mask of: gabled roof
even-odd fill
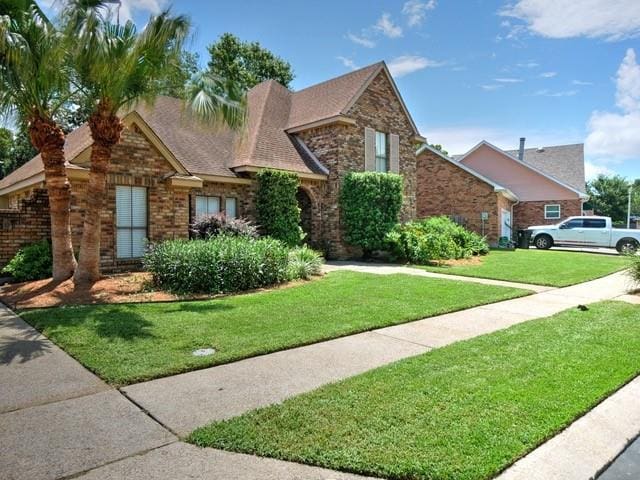
[[[584,144],[572,144],[568,145],[552,146],[538,148],[528,148],[524,150],[524,162],[582,192],[585,192],[584,148]],[[506,153],[518,159],[518,150],[507,150]]]
[[[493,187],[496,192],[505,194],[504,195],[508,198],[514,201],[518,201],[518,197],[508,189],[496,183],[490,179],[482,175],[471,168],[459,162],[440,151],[427,144],[422,145],[415,154],[418,155],[424,151],[427,150],[437,155],[444,160],[461,169],[482,181],[483,182]]]
[[[269,80],[253,87],[247,94],[247,121],[244,129],[237,131],[223,128],[215,130],[200,124],[185,111],[182,100],[161,96],[151,105],[139,104],[124,116],[140,127],[142,131],[174,166],[179,176],[206,175],[230,179],[238,177],[239,172],[267,167],[291,171],[314,178],[326,178],[328,172],[295,132],[300,131],[317,122],[355,122],[345,116],[378,74],[386,75],[411,124],[415,134],[419,134],[384,62],[380,62],[293,93],[275,81]],[[65,146],[65,157],[70,163],[90,147],[92,142],[88,126],[84,125],[67,135]],[[10,186],[41,174],[43,170],[42,159],[38,156],[0,181],[0,192]],[[81,168],[69,163],[67,168]]]
[[[568,184],[548,174],[532,165],[525,162],[521,161],[515,156],[484,140],[483,140],[464,154],[456,157],[456,161],[461,163],[470,155],[482,146],[486,146],[502,154],[507,158],[517,163],[555,183],[577,194],[581,198],[589,198],[583,191],[579,190]]]

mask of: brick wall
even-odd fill
[[[48,197],[45,189],[33,189],[29,197],[22,197],[16,204],[16,208],[6,209],[0,209],[0,268],[4,267],[21,247],[41,240],[50,238],[50,223]]]
[[[417,190],[416,201],[418,218],[442,215],[462,217],[465,227],[487,237],[489,242],[496,244],[500,235],[500,208],[510,208],[511,201],[494,191],[494,187],[428,150],[423,150],[417,158]],[[488,220],[482,222],[481,217],[482,212],[488,212]]]
[[[580,199],[574,200],[560,200],[556,201],[552,200],[547,201],[525,202],[519,204],[514,207],[514,222],[517,229],[525,229],[530,226],[539,225],[548,225],[557,223],[562,219],[572,216],[578,216],[582,215],[582,203]],[[550,204],[559,204],[561,207],[561,219],[544,219],[544,206]]]
[[[328,181],[315,189],[323,207],[316,222],[322,225],[322,236],[316,241],[323,244],[329,256],[341,258],[359,255],[358,249],[345,244],[339,205],[340,188],[342,180],[347,173],[353,171],[364,171],[364,127],[370,127],[382,132],[398,134],[400,138],[400,173],[404,179],[404,199],[401,216],[402,221],[416,218],[416,166],[414,144],[412,127],[392,86],[384,74],[380,73],[356,102],[347,114],[356,121],[356,125],[332,125],[308,130],[298,134],[329,171]]]

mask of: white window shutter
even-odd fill
[[[365,127],[365,171],[375,171],[375,130],[369,127]]]
[[[396,134],[390,134],[390,172],[398,174],[399,172],[399,136]]]

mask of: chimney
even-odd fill
[[[520,140],[520,144],[519,148],[518,159],[521,161],[523,161],[524,157],[524,153],[525,143],[526,138],[525,137],[521,137]]]

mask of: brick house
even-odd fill
[[[437,215],[446,215],[454,217],[469,228],[487,237],[491,244],[496,244],[500,237],[512,237],[514,230],[534,225],[557,223],[563,217],[582,215],[582,206],[587,197],[585,192],[583,144],[525,149],[523,137],[520,150],[505,151],[485,141],[481,142],[464,155],[450,157],[426,145],[419,149],[417,155],[417,214],[419,218]]]
[[[124,129],[121,142],[115,147],[108,176],[108,191],[102,220],[101,263],[105,271],[123,270],[139,263],[146,242],[188,237],[190,223],[199,215],[224,211],[227,215],[254,218],[255,173],[264,167],[294,172],[301,179],[298,194],[303,226],[312,245],[323,250],[331,257],[346,257],[355,252],[344,242],[338,201],[342,178],[350,171],[386,171],[400,173],[404,179],[404,199],[401,216],[403,221],[416,217],[416,164],[415,145],[425,140],[420,135],[385,64],[381,62],[296,92],[291,91],[274,81],[265,81],[247,93],[248,118],[243,131],[215,130],[199,125],[184,111],[180,99],[160,97],[153,105],[136,107],[123,117]],[[0,233],[0,266],[8,261],[18,247],[49,236],[48,213],[41,157],[36,157],[0,181],[0,217],[3,227]],[[83,203],[86,195],[91,139],[88,127],[84,125],[67,135],[65,147],[68,174],[72,187],[72,231],[76,248],[81,236]]]

